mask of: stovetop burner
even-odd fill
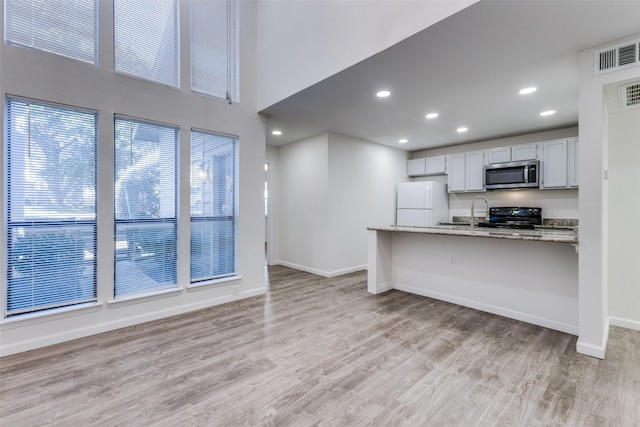
[[[541,225],[542,223],[541,208],[521,207],[494,207],[489,209],[489,221],[481,222],[477,225],[480,227],[500,228],[521,229],[534,229],[536,225]]]

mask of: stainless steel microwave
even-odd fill
[[[539,188],[539,161],[535,160],[529,160],[527,161],[521,161],[486,165],[484,169],[485,176],[484,182],[486,190],[495,189],[532,188]]]

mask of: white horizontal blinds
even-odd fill
[[[215,97],[228,99],[235,102],[239,101],[239,30],[237,6],[236,1],[228,0],[191,0],[191,85],[192,91]]]
[[[179,87],[179,16],[177,0],[114,0],[114,40],[115,70],[120,71],[173,86]]]
[[[96,300],[96,171],[97,117],[95,113],[8,97],[6,101],[7,193],[7,257],[6,316]]]
[[[191,132],[191,190],[190,201],[191,223],[191,282],[233,275],[236,271],[236,222],[237,208],[236,204],[237,170],[237,138],[196,131]]]
[[[115,296],[176,287],[177,248],[176,233],[177,226],[176,189],[177,174],[176,155],[178,136],[178,128],[124,118],[116,117],[115,124]]]
[[[95,64],[97,63],[97,0],[5,0],[5,41],[9,44],[37,49]]]

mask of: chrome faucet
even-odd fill
[[[471,207],[471,218],[470,225],[471,227],[475,227],[475,220],[474,216],[475,206],[475,202],[479,199],[483,199],[486,204],[486,211],[488,215],[489,209],[489,203],[487,199],[483,196],[478,196],[473,199]]]

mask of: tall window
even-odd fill
[[[236,226],[237,138],[196,131],[192,131],[191,138],[191,194],[190,201],[191,223],[191,281],[194,282],[232,275],[236,273]]]
[[[176,186],[177,179],[176,156],[178,129],[158,124],[116,117],[115,128],[115,296],[153,291],[177,286],[176,271],[176,231],[177,227]]]
[[[127,73],[173,86],[179,87],[179,16],[177,0],[114,0],[114,38],[115,70]]]
[[[96,169],[97,117],[96,113],[8,97],[6,101],[6,125],[8,204],[7,209],[7,258],[6,316],[96,300]]]
[[[191,0],[191,83],[192,91],[220,98],[225,98],[231,102],[239,102],[239,47],[238,43],[239,39],[237,5],[235,0]]]
[[[13,45],[37,49],[95,64],[97,63],[97,0],[5,0],[5,43]]]

